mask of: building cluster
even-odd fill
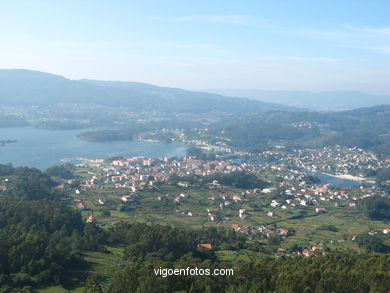
[[[288,162],[281,160],[274,163],[262,164],[239,162],[228,160],[205,161],[188,158],[165,157],[161,159],[133,158],[115,160],[108,164],[101,160],[99,165],[95,161],[91,164],[87,161],[80,165],[92,167],[90,172],[91,177],[83,182],[81,189],[98,188],[104,185],[131,191],[120,199],[124,202],[131,202],[135,200],[135,194],[147,188],[158,188],[159,184],[168,182],[173,175],[179,178],[177,185],[184,188],[192,187],[190,182],[183,179],[191,177],[196,178],[222,173],[226,174],[237,171],[242,171],[255,174],[263,178],[267,176],[270,180],[271,187],[249,189],[242,193],[234,195],[230,198],[226,195],[220,206],[220,210],[232,203],[244,202],[246,196],[258,194],[274,194],[279,196],[271,201],[266,216],[276,217],[279,210],[307,207],[318,213],[327,213],[326,206],[330,204],[337,207],[344,206],[355,207],[358,200],[375,195],[384,195],[377,185],[365,186],[361,185],[360,188],[352,190],[345,187],[328,184],[316,184],[306,181],[308,177],[306,171],[292,166]],[[222,190],[227,187],[221,185],[218,181],[215,180],[209,183],[209,188]],[[237,216],[241,219],[245,219],[248,215],[246,208],[240,208]],[[179,203],[186,198],[187,193],[182,193],[173,198],[174,202]],[[209,220],[218,221],[218,214],[209,212]]]

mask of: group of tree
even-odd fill
[[[70,164],[66,164],[68,165],[62,165],[58,166],[58,165],[53,166],[46,169],[45,173],[50,176],[54,177],[58,177],[64,179],[71,179],[75,178],[73,171],[74,167]]]
[[[91,131],[87,131],[80,134],[78,136],[80,139],[93,142],[102,142],[113,141],[132,140],[135,133],[121,130],[93,130]]]
[[[359,254],[351,252],[335,252],[326,256],[308,257],[301,256],[276,258],[264,256],[254,262],[238,262],[233,264],[229,262],[220,262],[200,259],[188,254],[175,261],[139,261],[128,266],[116,275],[108,292],[113,293],[132,292],[136,293],[143,292],[187,292],[192,293],[215,292],[237,293],[256,292],[279,292],[288,293],[303,292],[307,293],[312,292],[323,293],[336,292],[343,293],[390,292],[390,255]],[[162,268],[181,269],[189,268],[208,269],[212,272],[216,269],[233,269],[234,274],[230,276],[213,275],[193,276],[172,276],[164,277],[155,274],[155,269]]]
[[[190,146],[186,151],[186,156],[189,157],[199,160],[203,160],[206,161],[210,160],[211,161],[216,159],[216,157],[215,153],[208,153],[199,148],[195,146]]]
[[[125,247],[124,256],[124,260],[135,261],[149,259],[157,259],[165,261],[174,261],[186,254],[191,253],[200,258],[214,258],[214,251],[222,248],[235,250],[241,248],[247,248],[246,238],[229,229],[211,227],[194,230],[188,230],[180,229],[166,225],[160,225],[156,224],[152,225],[137,222],[131,223],[121,222],[109,228],[105,233],[106,244]],[[198,250],[197,244],[204,243],[212,243],[213,250]]]
[[[355,240],[359,247],[371,252],[375,252],[384,253],[390,252],[390,246],[387,245],[385,241],[386,236],[381,234],[377,235],[371,235],[367,233],[363,233],[365,234],[360,234],[356,236]]]
[[[100,237],[102,230],[92,223],[85,224],[79,212],[62,201],[64,197],[53,188],[57,183],[46,174],[37,169],[31,168],[14,168],[9,164],[0,166],[1,175],[10,177],[9,189],[0,196],[0,292],[7,292],[13,288],[21,288],[27,285],[57,284],[69,270],[79,267],[83,262],[81,250],[89,250],[100,249],[103,241]]]
[[[39,284],[51,282],[56,283],[60,281],[61,277],[66,270],[80,264],[81,260],[80,250],[82,246],[82,235],[84,227],[80,214],[57,201],[49,200],[22,200],[5,198],[0,200],[0,287],[15,287],[32,284]]]
[[[212,175],[206,177],[206,182],[211,182],[215,180],[222,185],[231,186],[237,188],[249,189],[254,188],[264,188],[270,186],[270,183],[260,179],[254,174],[249,172],[241,171],[236,171],[229,173],[219,173]]]
[[[375,197],[370,197],[365,199],[361,202],[361,206],[363,210],[367,215],[370,218],[374,220],[382,220],[389,221],[390,219],[390,199],[389,197],[385,197],[373,196]]]
[[[219,173],[211,175],[205,176],[201,176],[196,174],[188,176],[179,176],[175,173],[171,174],[168,181],[172,184],[176,184],[180,181],[184,181],[188,182],[193,185],[205,185],[217,181],[219,185],[230,186],[237,188],[249,189],[256,188],[264,188],[270,186],[270,183],[263,180],[259,178],[254,174],[249,172],[241,171],[236,171],[229,173]]]

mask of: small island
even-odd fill
[[[76,136],[80,139],[91,142],[99,142],[118,141],[122,141],[133,140],[134,133],[132,131],[120,130],[94,130],[92,131],[87,131],[80,133],[80,134]]]

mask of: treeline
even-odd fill
[[[219,262],[197,259],[190,255],[186,255],[174,262],[159,261],[147,262],[137,262],[129,266],[116,275],[108,292],[115,293],[146,292],[150,293],[157,292],[187,292],[192,293],[215,292],[238,293],[256,292],[307,293],[327,293],[331,292],[348,293],[353,292],[360,293],[373,292],[384,293],[390,291],[390,255],[380,255],[358,254],[350,252],[336,252],[326,256],[308,257],[299,256],[295,257],[283,257],[277,258],[263,257],[255,262],[244,262],[233,264],[226,262]],[[169,276],[165,278],[155,274],[154,270],[161,268],[173,269],[197,268],[210,269],[211,273],[215,269],[234,269],[234,276]]]
[[[0,164],[0,176],[8,176],[13,175],[25,177],[36,176],[43,178],[47,181],[47,187],[52,187],[55,182],[51,180],[50,176],[58,177],[64,179],[70,179],[75,178],[75,175],[73,174],[74,166],[70,164],[62,165],[55,165],[46,169],[44,173],[36,169],[32,168],[24,168],[22,167],[14,168],[12,164],[8,163],[9,164]],[[27,171],[30,175],[25,176]]]
[[[255,174],[243,171],[236,171],[229,173],[219,173],[211,175],[205,176],[194,175],[186,176],[179,176],[176,174],[172,174],[169,178],[169,182],[172,184],[176,184],[180,181],[184,181],[188,182],[193,185],[204,185],[209,184],[216,181],[221,185],[230,186],[237,188],[247,189],[258,188],[264,188],[270,186],[271,184],[257,177]]]

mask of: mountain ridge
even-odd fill
[[[242,114],[262,112],[273,110],[300,111],[301,109],[282,105],[232,97],[226,97],[218,94],[190,91],[182,89],[156,86],[150,84],[135,82],[86,80],[88,79],[73,80],[57,75],[38,71],[19,69],[1,69],[0,74],[0,105],[11,106],[44,106],[62,103],[76,104],[83,103],[101,104],[107,106],[119,106],[130,107],[137,111],[149,110],[153,109],[165,112],[193,113],[222,112],[237,114]]]
[[[390,96],[378,95],[357,91],[323,91],[319,92],[299,91],[279,91],[252,89],[210,89],[205,91],[216,93],[223,95],[233,95],[239,97],[244,97],[263,101],[264,102],[270,102],[270,101],[295,107],[306,108],[310,110],[323,111],[334,111],[347,110],[384,104],[390,104]]]

